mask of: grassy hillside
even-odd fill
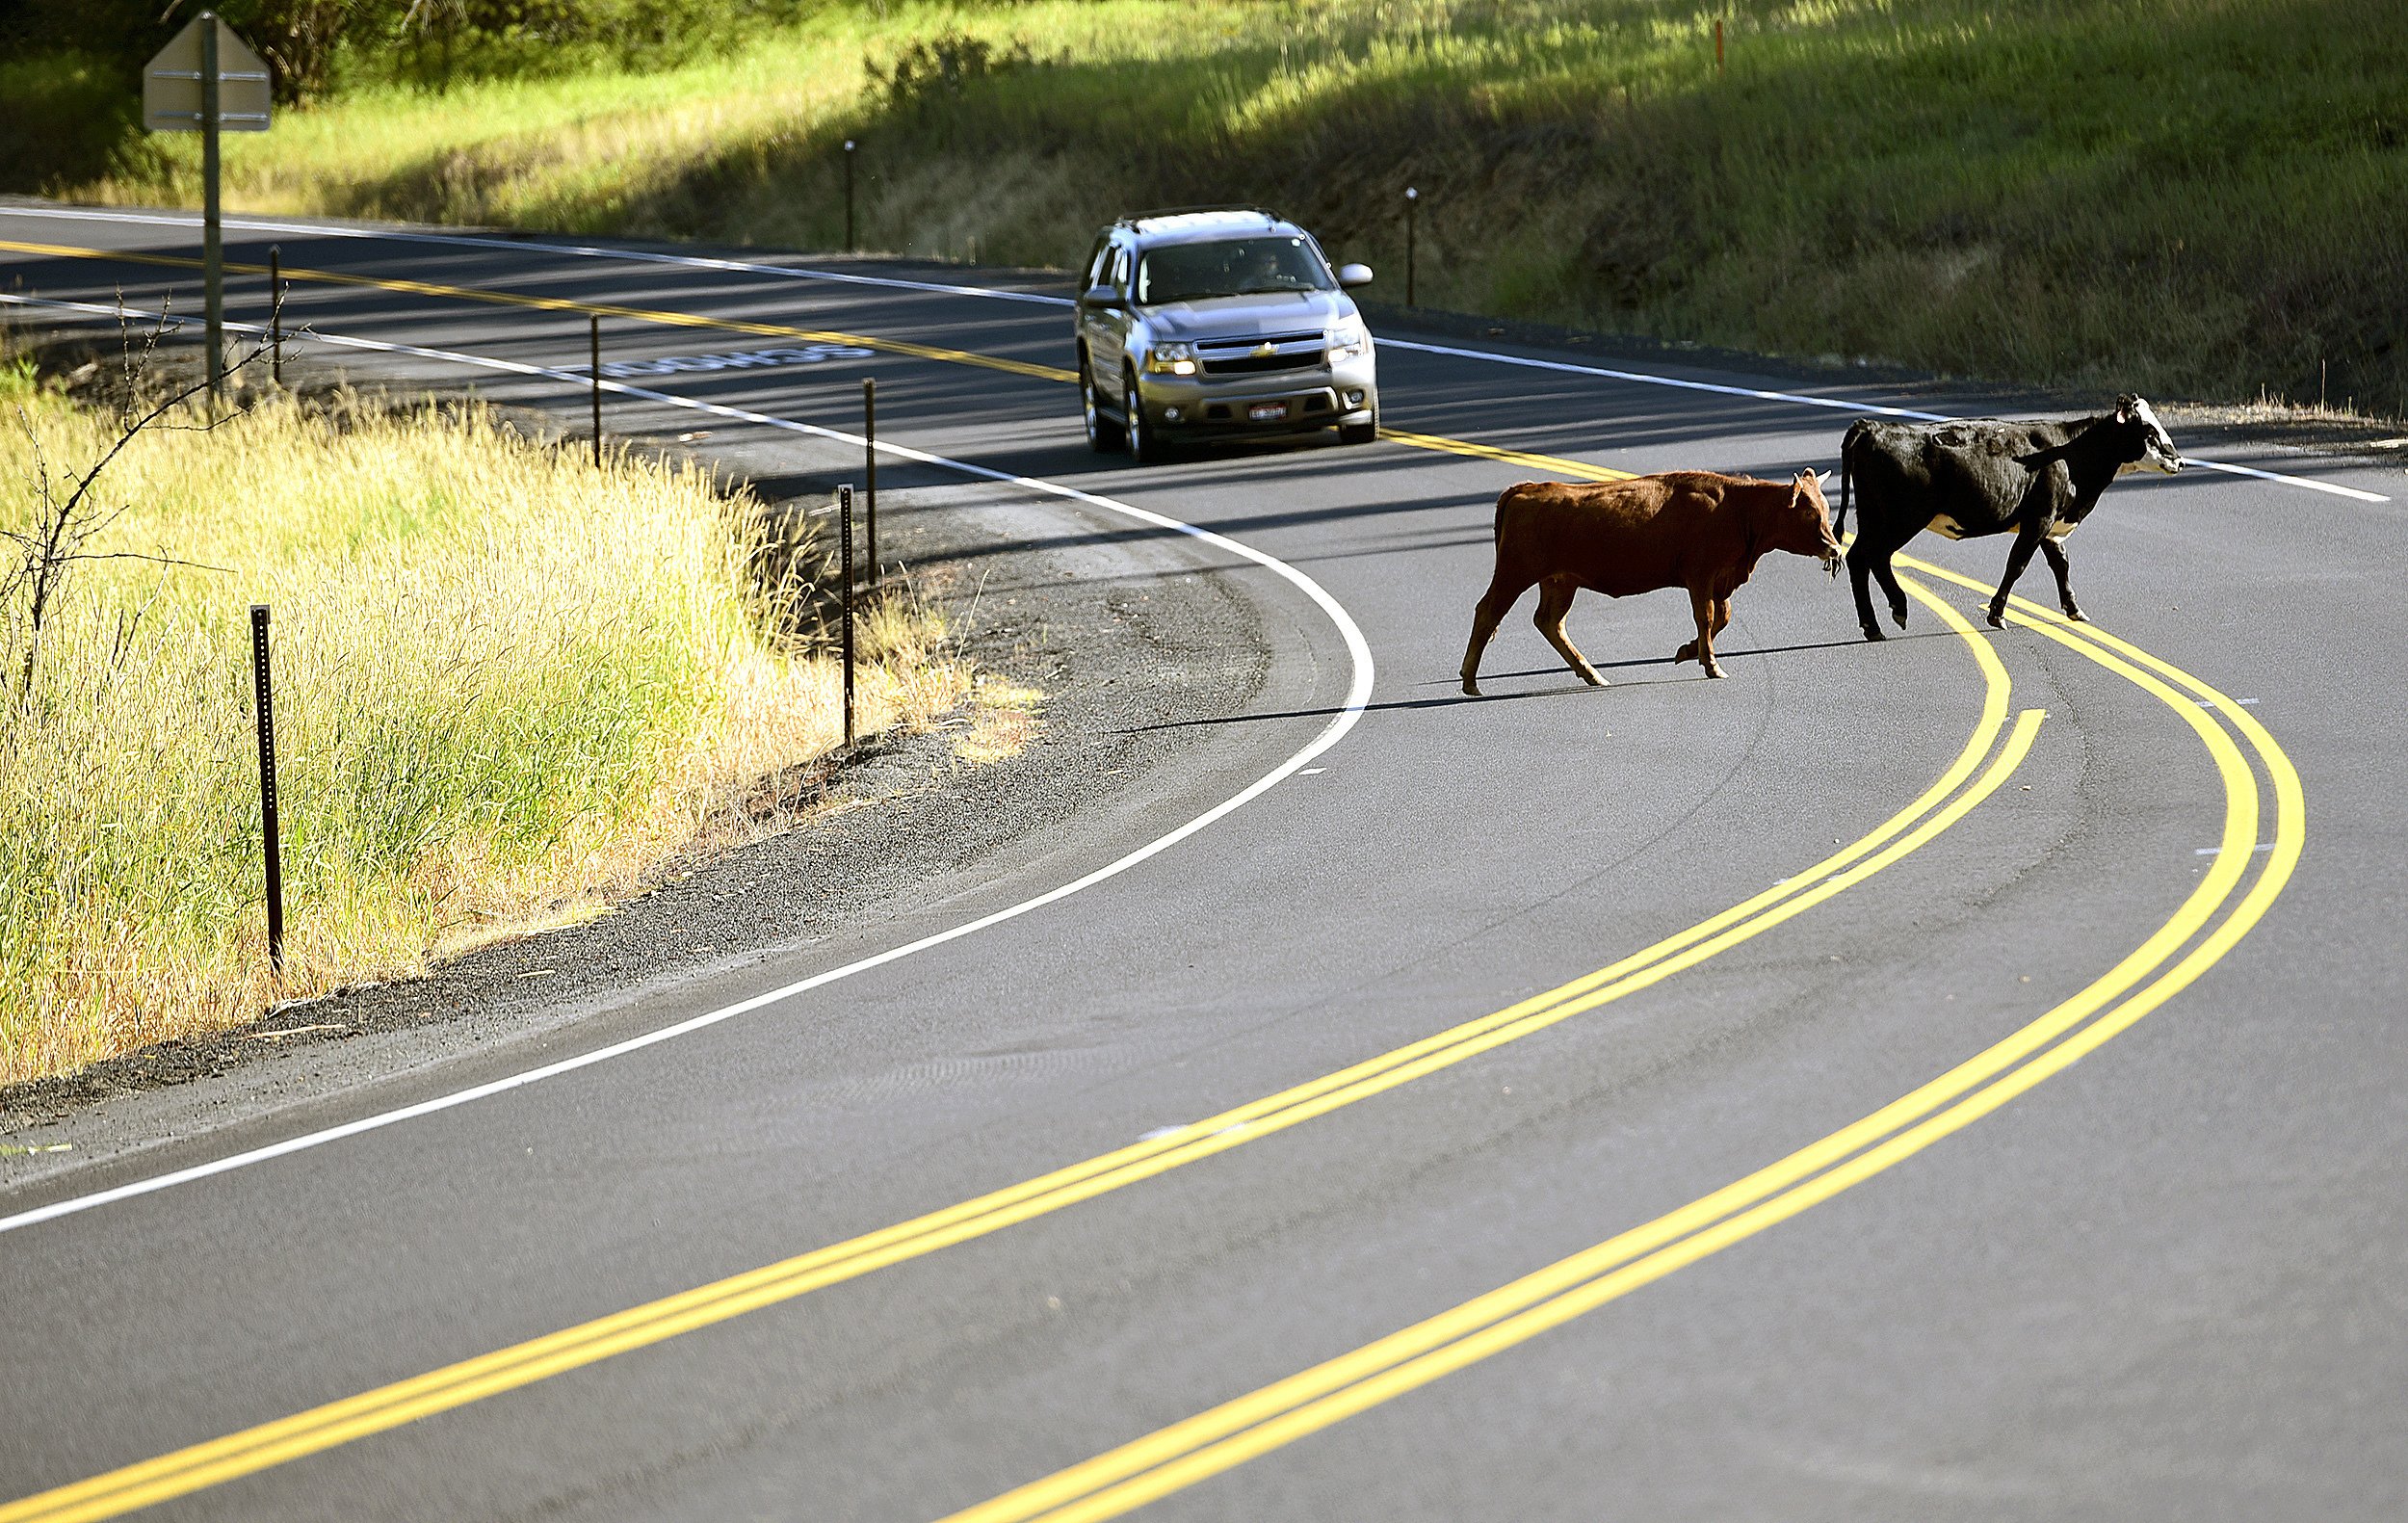
[[[465,83],[438,92],[375,81],[373,61],[356,61],[348,92],[228,150],[235,206],[828,247],[839,241],[838,143],[860,138],[864,240],[874,248],[1028,263],[1069,263],[1101,220],[1139,205],[1232,199],[1270,202],[1315,224],[1334,249],[1382,266],[1398,299],[1402,188],[1424,192],[1422,301],[1436,305],[1804,354],[1871,355],[1958,374],[2227,399],[2272,391],[2314,401],[2323,363],[2335,404],[2408,413],[2408,37],[2394,0],[1079,0],[944,5],[877,0],[829,6],[724,55],[647,75],[588,73]],[[150,140],[107,171],[53,178],[64,194],[116,200],[193,199],[192,144]],[[1728,16],[1727,67],[1716,72],[1712,17]]]
[[[313,410],[276,400],[209,433],[189,412],[137,437],[100,478],[100,502],[128,507],[88,551],[176,558],[83,562],[42,621],[33,685],[20,683],[30,628],[20,582],[0,582],[0,1083],[57,1071],[143,1043],[249,1020],[271,1000],[415,970],[432,958],[513,930],[590,914],[705,830],[725,828],[731,794],[841,738],[840,674],[826,655],[772,636],[747,557],[748,517],[696,471],[532,444],[479,411]],[[40,478],[68,482],[107,448],[112,421],[34,381],[21,364],[0,370],[0,531],[26,532],[41,505]],[[891,603],[872,621],[865,696],[870,728],[922,719],[962,700],[970,674],[929,617]],[[265,951],[248,607],[272,604],[289,941],[286,976],[271,978]]]

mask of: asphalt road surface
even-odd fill
[[[555,1072],[506,1047],[97,1162],[6,1176],[0,1220],[0,1518],[2395,1518],[2408,1512],[2408,1063],[2398,643],[2402,473],[2230,439],[2197,453],[2294,480],[2201,468],[2118,483],[2072,546],[2087,629],[2031,606],[2002,632],[1977,627],[2005,543],[1919,540],[1908,638],[1861,642],[1843,582],[1777,557],[1738,596],[1719,683],[1666,659],[1689,631],[1680,594],[1577,605],[1570,631],[1612,685],[1581,687],[1516,610],[1471,701],[1454,678],[1501,487],[1531,476],[1709,467],[1777,477],[1835,459],[1848,418],[1897,393],[1690,369],[1383,328],[1386,441],[1217,451],[1144,469],[1085,449],[1070,386],[1066,315],[1041,281],[862,261],[825,264],[236,221],[229,318],[258,322],[270,242],[305,325],[363,376],[484,390],[582,421],[586,309],[600,305],[614,363],[821,346],[814,359],[623,370],[615,427],[707,427],[765,458],[841,448],[852,424],[861,377],[877,378],[890,485],[962,486],[1134,576],[1211,568],[1270,632],[1272,677],[1148,784],[980,865],[915,908],[667,988],[554,1043]],[[46,302],[197,302],[188,221],[0,207],[0,288]],[[1986,399],[1924,392],[1906,407],[1963,413]]]

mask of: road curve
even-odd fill
[[[903,474],[958,461],[1225,536],[1222,576],[1292,566],[1329,599],[1293,662],[1369,677],[1225,725],[1263,784],[1238,808],[1068,899],[805,989],[853,958],[821,945],[666,1000],[624,1052],[252,1162],[209,1136],[144,1156],[141,1178],[217,1170],[39,1220],[91,1194],[70,1171],[0,1193],[13,1301],[0,1360],[41,1373],[39,1419],[0,1435],[0,1519],[160,1515],[1034,1516],[1733,1516],[2395,1515],[2408,1500],[2408,1435],[2386,1394],[2403,1361],[2401,1133],[2395,715],[2363,701],[2330,653],[2383,646],[2402,567],[2392,473],[2224,443],[2221,472],[2118,486],[2077,550],[2092,629],[2028,606],[1996,637],[1966,624],[1996,566],[1992,546],[1924,545],[1915,638],[1859,644],[1844,596],[1804,564],[1767,566],[1739,600],[1724,683],[1666,664],[1688,614],[1674,596],[1576,609],[1573,632],[1615,685],[1581,690],[1528,629],[1500,638],[1486,701],[1451,692],[1495,490],[1523,475],[1827,464],[1846,413],[1898,399],[1389,335],[1387,443],[1235,451],[1144,471],[1085,453],[1059,380],[1064,324],[1044,291],[910,270],[290,223],[229,231],[238,267],[280,243],[299,318],[357,349],[363,372],[451,384],[483,370],[498,396],[563,407],[563,312],[613,312],[613,354],[659,370],[627,397],[788,437],[873,372]],[[12,291],[45,302],[141,300],[189,281],[178,219],[0,207]],[[871,352],[801,371],[658,364],[805,334]],[[981,919],[886,928],[870,957]],[[396,1109],[374,1091],[342,1097],[339,1129]],[[1102,864],[1168,832],[1083,844]],[[1977,410],[1980,397],[1915,398],[1913,410]],[[2314,601],[2342,638],[2283,616]]]

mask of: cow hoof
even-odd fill
[[[1694,659],[1696,655],[1696,645],[1694,642],[1689,642],[1679,648],[1672,659],[1675,664]]]
[[[2064,609],[2068,620],[2075,622],[2088,622],[2085,615],[2077,607],[2069,605]]]
[[[1865,638],[1871,642],[1878,642],[1885,641],[1886,637],[1876,624],[1868,621],[1861,626]]]
[[[1461,683],[1462,691],[1466,696],[1480,696],[1479,691],[1474,681],[1467,679]]]
[[[1725,674],[1718,665],[1708,663],[1704,669],[1706,677],[1713,679],[1722,678]]]
[[[1907,620],[1906,611],[1902,606],[1893,610],[1893,621],[1898,627],[1902,629],[1906,626]]]
[[[1580,674],[1587,685],[1601,688],[1609,685],[1608,680],[1593,670],[1584,669]]]
[[[1992,628],[2003,629],[2002,610],[1992,608],[1987,615],[1987,622]]]

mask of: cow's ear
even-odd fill
[[[2115,414],[2115,421],[2120,424],[2128,424],[2133,419],[2139,398],[2134,394],[2126,394],[2118,398]]]

